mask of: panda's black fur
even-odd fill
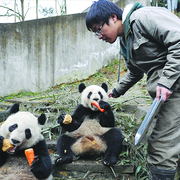
[[[46,118],[45,114],[41,114],[37,119],[32,113],[28,112],[18,111],[19,112],[14,112],[15,114],[10,115],[2,125],[1,124],[0,131],[0,166],[4,165],[7,160],[9,154],[23,153],[24,155],[24,150],[29,148],[33,148],[34,150],[35,155],[35,159],[32,163],[30,169],[31,171],[37,179],[48,179],[48,180],[52,179],[52,164],[51,159],[49,155],[47,146],[44,138],[42,134],[41,133],[41,126],[45,124],[46,120]],[[4,152],[2,151],[3,141],[5,139],[9,139],[11,144],[15,147],[14,149],[8,152]]]
[[[10,108],[5,111],[0,111],[0,122],[1,122],[5,121],[8,116],[18,111],[19,111],[19,104],[15,103],[16,104],[13,104]]]
[[[55,162],[56,166],[65,163],[69,163],[73,161],[73,155],[80,156],[93,156],[104,155],[103,164],[110,166],[114,165],[117,161],[117,160],[122,148],[122,139],[123,139],[121,131],[115,127],[115,120],[114,115],[110,106],[108,102],[108,94],[107,96],[108,87],[106,83],[103,83],[101,87],[96,85],[93,85],[86,87],[84,83],[81,83],[78,88],[80,93],[82,93],[81,98],[81,104],[77,107],[72,116],[72,122],[69,124],[65,124],[63,123],[66,117],[66,113],[59,116],[58,121],[61,125],[63,129],[68,131],[60,136],[57,142],[57,148],[59,155]],[[91,104],[94,100],[98,102],[101,108],[105,109],[105,112],[100,112],[97,108]]]

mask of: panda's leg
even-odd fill
[[[105,141],[107,145],[107,150],[106,150],[104,155],[103,164],[110,166],[114,165],[117,161],[119,155],[122,149],[122,138],[123,140],[122,134],[120,130],[116,128],[113,128],[111,129],[102,136]]]
[[[73,160],[73,153],[71,149],[72,144],[75,142],[75,139],[67,135],[63,134],[58,138],[57,143],[57,148],[59,156],[55,161],[55,165],[58,165],[66,163],[71,163]]]

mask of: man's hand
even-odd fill
[[[108,95],[109,99],[110,97],[117,98],[114,94],[112,90]]]
[[[172,93],[171,91],[164,87],[158,86],[156,88],[156,96],[157,100],[159,100],[161,95],[163,98],[163,102],[164,102],[169,98]]]

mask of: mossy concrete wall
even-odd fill
[[[113,44],[106,43],[94,37],[93,33],[88,31],[85,24],[86,13],[82,13],[78,14],[68,15],[41,19],[28,21],[17,23],[0,24],[0,96],[5,96],[13,93],[17,93],[22,91],[35,92],[44,91],[52,87],[62,83],[71,82],[75,81],[76,79],[81,80],[97,72],[101,68],[109,63],[113,58],[118,58],[119,48],[119,44],[118,40]],[[122,0],[120,5],[124,7],[126,3],[122,4]]]
[[[86,13],[78,14],[48,18],[23,22],[10,24],[0,24],[0,96],[4,96],[10,94],[22,91],[30,91],[34,92],[47,90],[49,88],[62,83],[71,82],[77,79],[80,80],[86,78],[94,73],[99,69],[108,64],[113,58],[117,58],[119,49],[119,44],[118,42],[112,45],[99,40],[90,32],[86,29],[85,22]]]

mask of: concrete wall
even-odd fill
[[[113,59],[118,57],[119,49],[119,45],[118,41],[112,45],[99,40],[90,32],[86,29],[85,22],[86,13],[80,13],[82,14],[77,14],[62,16],[40,19],[17,23],[0,24],[0,96],[4,96],[22,91],[29,91],[33,92],[44,91],[51,87],[61,83],[72,82],[77,79],[82,80],[95,73],[101,68],[109,63]],[[130,2],[122,3],[122,0],[120,3],[121,7]]]

